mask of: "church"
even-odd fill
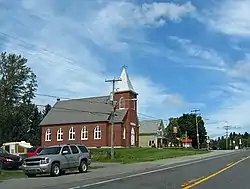
[[[90,148],[111,147],[111,125],[110,120],[113,107],[109,95],[107,96],[100,96],[87,98],[64,100],[58,99],[52,108],[40,124],[41,128],[41,145],[46,146],[75,143],[79,144],[83,144]],[[115,105],[114,130],[113,138],[115,147],[139,147],[139,126],[137,112],[137,99],[138,93],[135,92],[125,67],[124,66],[120,77],[120,81],[116,81],[114,97]]]

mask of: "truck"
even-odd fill
[[[86,147],[87,146],[81,145],[70,144],[68,145],[58,145],[54,146],[46,147],[36,156],[26,158],[23,162],[22,169],[24,171],[25,175],[29,177],[33,177],[39,174],[49,174],[52,176],[58,176],[64,174],[67,170],[74,169],[78,169],[79,172],[84,173],[88,171],[88,168],[91,163],[91,158],[90,153]]]

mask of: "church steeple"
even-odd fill
[[[123,66],[122,71],[120,77],[121,81],[118,81],[116,85],[116,92],[120,92],[131,91],[131,92],[136,93],[131,82],[129,77],[127,73],[126,66]]]

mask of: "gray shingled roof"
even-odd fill
[[[65,100],[56,102],[54,106],[53,107],[39,125],[54,125],[59,124],[76,123],[97,122],[108,121],[112,108],[111,104],[109,102],[109,96],[103,96],[99,97],[85,98],[79,99]],[[127,112],[127,109],[123,109],[121,110],[117,110],[116,113],[115,121],[118,122],[122,122]]]
[[[156,133],[156,132],[158,129],[162,121],[163,120],[143,120],[139,122],[140,125],[139,130],[140,128],[140,134],[143,134]]]

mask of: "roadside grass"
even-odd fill
[[[95,162],[111,162],[128,163],[141,162],[152,161],[171,158],[185,156],[200,154],[208,153],[210,151],[204,150],[189,149],[183,148],[165,148],[161,149],[153,148],[137,148],[115,149],[115,159],[111,161],[110,150],[109,148],[101,148],[99,149],[90,149],[92,161]]]
[[[0,174],[0,182],[4,180],[6,180],[12,178],[20,178],[25,177],[25,176],[22,170],[2,170],[2,172]]]
[[[0,182],[4,181],[5,180],[17,178],[23,178],[27,176],[22,172],[24,171],[20,170],[2,170],[2,172],[0,174]],[[106,167],[104,166],[90,166],[89,168],[90,170],[102,168]]]

